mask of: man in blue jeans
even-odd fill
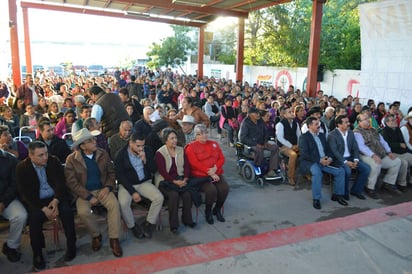
[[[343,167],[338,167],[332,166],[332,154],[326,141],[326,139],[323,133],[319,133],[320,121],[315,117],[308,117],[306,123],[308,127],[308,131],[302,135],[299,140],[300,162],[300,167],[302,174],[306,174],[310,173],[312,176],[312,187],[313,207],[318,210],[322,208],[320,202],[322,196],[321,192],[323,172],[324,172],[334,175],[333,189],[334,193],[332,195],[331,200],[336,201],[343,206],[347,206],[348,204],[343,197],[345,186],[345,171]]]
[[[331,151],[333,155],[333,165],[345,168],[345,189],[344,196],[345,200],[349,200],[349,193],[354,196],[362,200],[366,199],[362,192],[366,184],[371,169],[368,164],[360,160],[359,153],[359,149],[353,131],[350,130],[350,125],[349,118],[345,115],[338,115],[335,120],[336,128],[329,133],[327,140]],[[357,170],[357,176],[349,192],[349,181],[351,176],[352,170]]]

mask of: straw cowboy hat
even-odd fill
[[[75,132],[72,137],[74,142],[73,145],[73,147],[77,147],[78,146],[84,142],[95,137],[96,136],[100,134],[100,132],[96,130],[95,130],[91,132],[88,129],[84,128],[80,130]]]
[[[188,123],[195,124],[195,120],[193,116],[189,115],[184,115],[182,120],[177,120],[177,122],[178,122],[181,127],[183,123]]]

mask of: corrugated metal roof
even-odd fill
[[[20,2],[22,7],[64,11],[115,17],[166,23],[199,27],[213,21],[220,16],[228,16],[244,18],[248,17],[249,12],[276,5],[293,1],[291,0],[211,0],[32,0]]]

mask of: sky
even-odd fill
[[[126,19],[52,11],[36,9],[28,9],[32,59],[32,65],[53,66],[69,61],[76,65],[89,65],[93,64],[107,66],[114,66],[121,65],[121,61],[147,58],[146,53],[150,50],[149,46],[154,42],[159,44],[162,39],[173,35],[173,30],[168,24]],[[11,62],[8,6],[8,0],[0,0],[0,80],[5,78],[9,74],[8,64]],[[20,61],[20,65],[25,65],[24,36],[22,12],[20,5],[20,0],[17,0],[17,8]],[[238,22],[235,17],[220,18],[214,22],[208,24],[207,31],[233,26],[233,22]]]
[[[33,65],[56,65],[62,62],[69,61],[79,65],[101,64],[106,66],[111,65],[116,65],[118,61],[127,58],[146,58],[146,53],[153,42],[160,43],[161,39],[173,35],[173,30],[167,24],[89,15],[75,14],[35,9],[28,10],[32,58]],[[8,0],[0,0],[0,75],[4,70],[4,66],[11,62],[8,20]],[[17,3],[18,16],[20,64],[25,64],[23,38],[24,40],[23,22],[20,4]]]

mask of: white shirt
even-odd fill
[[[277,141],[278,141],[283,145],[289,148],[292,148],[292,144],[284,137],[284,127],[283,123],[279,122],[278,122],[275,127],[276,127],[276,133]],[[296,132],[297,140],[298,140],[301,134],[301,131],[298,124],[297,126]]]
[[[101,120],[101,119],[103,115],[103,110],[101,106],[97,104],[94,104],[91,111],[91,117],[96,119],[100,124]]]

